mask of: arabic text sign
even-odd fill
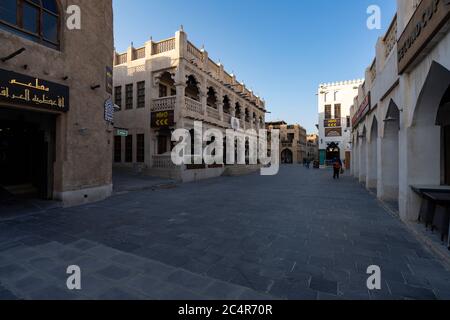
[[[0,102],[24,105],[51,110],[65,112],[69,111],[69,87],[51,82],[21,74],[1,69],[0,70]]]

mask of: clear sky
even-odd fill
[[[221,61],[227,71],[235,73],[239,81],[242,81],[257,94],[264,98],[269,111],[268,120],[282,120],[303,125],[309,132],[316,132],[315,126],[318,122],[316,93],[318,85],[322,83],[363,78],[365,69],[374,58],[376,40],[385,33],[394,14],[396,1],[391,0],[176,0],[114,0],[115,30],[115,47],[120,52],[125,51],[132,41],[136,47],[142,46],[152,35],[154,40],[161,40],[173,36],[182,23],[189,39],[200,48],[204,44],[211,58],[216,62]],[[368,5],[377,4],[382,10],[382,30],[369,30],[366,26]]]

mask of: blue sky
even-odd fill
[[[136,47],[140,46],[152,36],[155,41],[173,36],[182,24],[190,40],[200,48],[203,44],[213,60],[222,62],[226,70],[235,73],[238,79],[265,99],[269,110],[268,120],[284,120],[290,123],[300,123],[310,132],[316,132],[315,125],[318,121],[316,91],[320,83],[362,78],[365,70],[374,57],[376,39],[384,34],[395,12],[395,0],[189,0],[114,0],[115,30],[115,45],[118,52],[125,51],[132,41]],[[382,30],[369,30],[366,26],[367,15],[366,10],[372,4],[378,5],[382,10]]]

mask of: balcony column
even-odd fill
[[[223,100],[223,91],[220,89],[219,88],[217,95],[217,100],[218,100],[217,104],[219,115],[219,120],[223,122],[224,120],[224,114],[223,105],[224,107]]]
[[[184,124],[183,120],[185,107],[186,103],[185,91],[187,86],[186,82],[186,78],[184,66],[180,65],[176,73],[175,78],[176,96],[175,115],[174,115],[177,127],[178,128],[183,128]]]
[[[207,84],[206,79],[202,79],[200,86],[200,91],[199,96],[200,94],[200,101],[202,105],[202,108],[204,116],[207,116],[207,92],[208,92],[207,88]]]
[[[245,116],[246,116],[246,110],[248,109],[242,106],[241,109],[241,117],[240,121],[241,120],[242,127],[245,131],[247,128]]]
[[[232,117],[236,117],[236,101],[234,97],[232,96],[229,97],[230,101],[231,108],[230,109],[230,113]]]

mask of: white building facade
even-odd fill
[[[450,35],[449,31],[450,5],[448,0],[425,0],[419,1],[397,0],[397,13],[384,37],[379,39],[376,46],[376,56],[371,66],[367,69],[365,82],[360,87],[352,109],[353,142],[354,152],[352,172],[367,188],[375,189],[379,198],[397,203],[402,220],[418,220],[422,199],[412,190],[412,186],[423,185],[435,186],[450,185]]]
[[[156,42],[149,40],[142,49],[130,47],[126,53],[115,54],[114,71],[114,102],[120,109],[115,116],[116,133],[114,147],[114,167],[132,167],[147,174],[184,181],[192,181],[219,176],[234,169],[240,172],[244,169],[253,170],[258,166],[243,166],[209,165],[190,165],[176,166],[172,163],[171,154],[174,144],[171,140],[174,129],[185,129],[193,131],[195,121],[201,121],[203,125],[203,132],[211,128],[220,129],[225,135],[225,131],[238,123],[240,129],[265,129],[265,102],[224,70],[223,65],[216,63],[208,57],[207,51],[198,49],[189,41],[185,32],[181,30],[175,33],[175,37]]]
[[[318,101],[319,123],[318,127],[319,131],[319,160],[321,166],[330,165],[333,159],[338,158],[345,162],[346,167],[349,168],[351,161],[351,154],[352,150],[351,139],[351,123],[350,110],[358,91],[358,87],[362,84],[363,80],[353,80],[333,83],[321,84],[318,90]]]

